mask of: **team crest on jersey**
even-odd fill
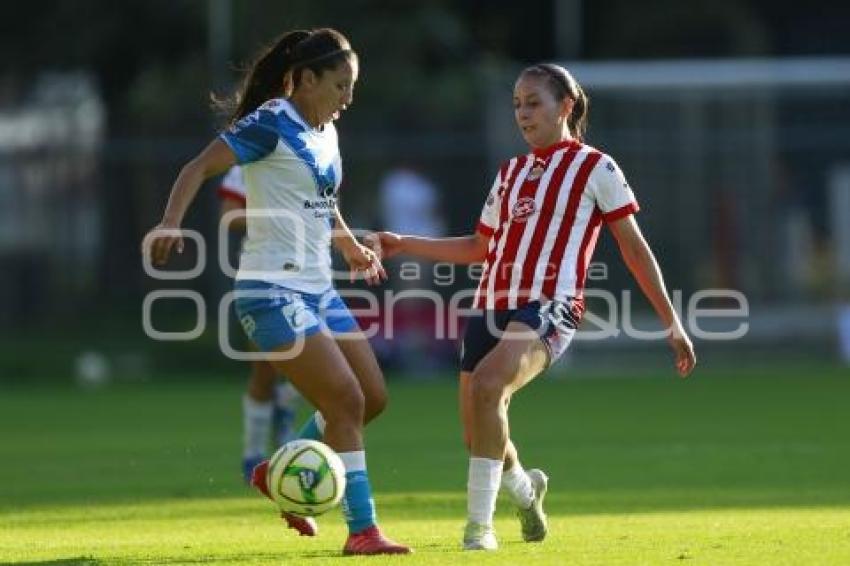
[[[522,197],[513,205],[511,217],[514,222],[524,222],[536,212],[536,204],[533,198],[529,197]]]
[[[323,186],[319,186],[317,190],[318,196],[322,198],[327,198],[336,197],[337,189],[331,178],[329,185],[328,183]]]

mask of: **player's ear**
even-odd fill
[[[561,109],[561,114],[564,119],[568,119],[572,113],[575,103],[573,99],[569,97],[565,97],[561,104],[562,104]]]
[[[313,87],[318,81],[318,77],[313,70],[308,68],[303,68],[301,75],[301,83],[308,87]]]

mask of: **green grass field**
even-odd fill
[[[458,544],[464,521],[466,460],[455,409],[456,393],[451,379],[432,384],[392,383],[390,410],[368,429],[369,464],[382,526],[391,535],[416,547],[414,557],[339,559],[345,532],[338,509],[319,519],[322,532],[317,539],[300,539],[282,528],[271,504],[241,485],[238,473],[241,377],[193,382],[160,380],[152,383],[118,384],[93,392],[58,386],[0,386],[0,563],[49,564],[327,564],[445,564],[464,561],[485,564],[747,564],[850,564],[850,372],[842,369],[785,369],[701,372],[686,382],[667,375],[642,378],[542,379],[520,394],[512,406],[513,433],[528,467],[540,466],[550,474],[551,536],[543,544],[523,544],[508,501],[500,501],[496,527],[502,547],[497,553],[461,554]]]

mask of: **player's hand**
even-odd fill
[[[397,234],[390,232],[375,232],[364,237],[364,243],[377,253],[381,259],[386,259],[395,256],[403,251],[403,237]]]
[[[680,324],[676,324],[673,328],[668,340],[675,356],[675,366],[677,371],[682,378],[687,377],[692,371],[696,364],[696,358],[693,345],[691,341]]]
[[[161,223],[149,231],[143,239],[141,251],[144,257],[149,259],[154,266],[163,266],[168,260],[173,249],[176,249],[177,253],[182,254],[184,249],[184,243],[181,230],[177,226]]]
[[[377,253],[368,247],[357,242],[353,241],[351,245],[342,250],[343,255],[351,270],[351,279],[352,283],[356,278],[358,273],[362,272],[367,284],[372,285],[376,285],[387,279],[387,275],[385,270]]]

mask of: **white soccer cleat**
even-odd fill
[[[478,550],[493,551],[498,549],[498,543],[492,525],[486,525],[472,522],[468,522],[464,530],[463,545],[463,550]]]
[[[548,477],[544,472],[538,469],[530,469],[527,473],[534,488],[534,497],[531,505],[526,509],[518,509],[517,513],[520,520],[523,540],[527,542],[539,542],[544,540],[548,532],[548,523],[546,515],[543,509],[543,503],[548,487]]]

